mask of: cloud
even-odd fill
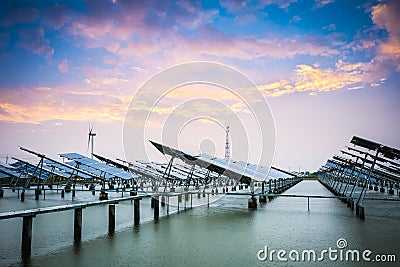
[[[373,7],[371,15],[372,19],[376,26],[387,31],[389,35],[388,39],[384,42],[381,43],[378,47],[378,52],[377,59],[383,61],[391,62],[395,66],[397,67],[397,71],[400,71],[400,6],[400,1],[392,1],[386,4],[379,4]]]
[[[240,0],[220,0],[219,2],[221,6],[225,8],[231,13],[238,13],[240,12],[247,7],[247,5],[246,1]]]
[[[65,26],[66,24],[71,22],[79,16],[79,13],[68,7],[61,4],[56,4],[56,5],[45,7],[44,12],[41,23],[42,22],[47,27],[58,30]]]
[[[260,1],[261,8],[262,7],[263,7],[274,4],[275,5],[279,6],[280,8],[285,9],[289,7],[292,3],[298,2],[298,0],[264,0]]]
[[[27,24],[35,22],[38,18],[40,14],[39,10],[34,8],[30,8],[29,7],[25,8],[11,8],[1,23],[2,26],[7,27],[11,26],[15,24]]]
[[[35,54],[43,54],[47,57],[51,57],[54,53],[54,49],[49,45],[49,40],[44,38],[44,32],[43,28],[26,28],[19,30],[19,36],[18,45],[28,51]]]
[[[20,123],[32,123],[36,124],[51,120],[73,120],[77,121],[94,120],[106,122],[121,121],[124,115],[125,109],[127,105],[119,96],[110,94],[109,92],[103,92],[96,94],[92,94],[89,90],[86,94],[84,88],[70,88],[67,86],[59,86],[44,90],[35,90],[35,88],[30,88],[4,89],[0,90],[0,108],[3,112],[0,113],[0,121],[4,121]]]
[[[350,63],[340,60],[335,64],[335,68],[320,68],[318,65],[314,66],[303,64],[299,64],[294,71],[294,74],[291,80],[282,80],[258,86],[258,87],[265,95],[273,97],[280,96],[287,94],[299,92],[307,92],[311,95],[321,92],[327,92],[345,88],[351,90],[363,88],[366,84],[375,87],[380,85],[385,82],[386,78],[382,77],[377,78],[377,74],[373,73],[373,72],[376,67],[373,62],[364,62]]]
[[[301,20],[301,17],[297,15],[293,16],[290,20],[291,23],[295,23]]]
[[[321,8],[329,4],[334,2],[336,0],[315,0],[315,7],[317,8]]]
[[[256,17],[254,15],[250,14],[246,14],[244,15],[239,15],[235,17],[235,22],[240,25],[247,25],[252,23],[256,21]]]
[[[61,73],[68,73],[69,69],[68,64],[68,60],[64,59],[65,60],[61,60],[58,64],[58,66],[57,64],[58,68]]]

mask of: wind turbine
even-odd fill
[[[89,145],[91,140],[91,157],[93,160],[94,144],[94,138],[96,135],[97,134],[93,132],[93,125],[92,128],[89,122],[88,142],[87,149],[89,149]]]

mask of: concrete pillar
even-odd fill
[[[167,196],[167,215],[169,215],[169,196]]]
[[[140,200],[138,199],[134,199],[134,225],[139,225],[140,223]]]
[[[78,208],[74,210],[74,241],[75,243],[79,243],[81,241],[82,225],[82,208]]]
[[[115,230],[115,204],[110,204],[109,207],[109,217],[108,215],[109,223],[109,228],[108,226],[109,233],[113,233]]]
[[[65,196],[65,191],[63,190],[61,190],[61,198],[64,198]]]
[[[105,190],[101,190],[99,197],[99,200],[108,200],[108,194],[109,193],[105,192]]]
[[[161,206],[165,206],[166,202],[165,204],[165,196],[162,196],[161,199]]]
[[[31,251],[32,231],[32,221],[33,217],[31,216],[25,216],[24,218],[23,216],[22,234],[21,253],[21,255],[23,259],[28,258],[31,256]]]
[[[159,196],[155,196],[153,197],[154,199],[154,218],[155,220],[159,219]]]
[[[35,200],[39,200],[40,190],[41,189],[35,189]]]
[[[363,206],[361,206],[360,205],[359,210],[360,219],[364,220],[365,218],[365,210]]]
[[[252,197],[248,199],[248,208],[251,209],[256,209],[257,207],[257,201],[255,197],[253,195]]]

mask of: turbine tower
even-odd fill
[[[89,125],[88,142],[87,150],[88,148],[89,150],[89,145],[91,140],[91,157],[93,160],[94,144],[94,138],[96,135],[97,134],[93,132],[93,127],[94,126],[90,127],[90,123]]]
[[[227,126],[226,129],[226,136],[225,151],[225,159],[228,160],[230,159],[230,150],[229,135],[229,126]]]

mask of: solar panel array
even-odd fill
[[[178,150],[152,141],[149,141],[162,153],[177,158],[189,165],[195,165],[207,169],[220,175],[224,175],[230,178],[236,179],[249,184],[251,180],[262,181],[279,178],[284,178],[293,177],[294,175],[281,171],[277,170],[270,172],[270,168],[263,166],[240,161],[233,161],[209,156],[211,155],[204,154],[196,155]]]
[[[14,167],[10,165],[6,164],[0,162],[0,173],[2,173],[7,176],[5,177],[20,178],[26,178],[26,176],[21,173]]]
[[[87,157],[77,153],[66,153],[58,155],[69,160],[67,164],[78,169],[92,174],[95,176],[103,178],[107,180],[115,178],[126,180],[135,178],[139,177],[137,175],[109,165]]]
[[[69,177],[66,173],[48,168],[49,167],[43,166],[40,167],[23,161],[18,161],[17,159],[17,161],[11,164],[13,166],[21,172],[24,172],[32,176],[38,177],[38,178],[46,180],[54,177],[55,176],[59,176],[65,178],[69,178]]]
[[[400,163],[398,162],[400,158],[400,150],[362,138],[355,136],[351,139],[350,143],[360,148],[346,147],[348,150],[341,150],[341,153],[345,156],[333,156],[324,166],[320,168],[320,173],[327,173],[340,172],[348,176],[350,176],[349,179],[354,179],[358,177],[360,179],[368,179],[372,182],[375,182],[379,180],[389,180],[395,182],[400,182]]]

